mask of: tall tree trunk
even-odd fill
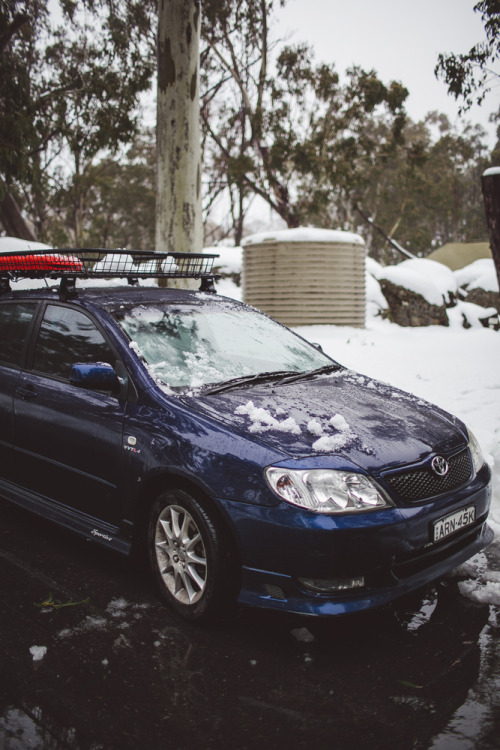
[[[500,167],[493,167],[485,171],[482,177],[482,187],[486,218],[489,233],[490,245],[500,288]]]
[[[3,225],[7,235],[30,241],[36,241],[36,237],[33,231],[23,216],[14,198],[10,192],[6,192],[3,198],[0,202],[0,220]]]
[[[200,108],[199,101],[199,53],[201,0],[159,0],[157,134],[157,198],[156,221],[156,247],[157,251],[200,252],[203,244],[201,190]]]

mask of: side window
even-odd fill
[[[100,332],[95,325],[85,314],[73,309],[56,305],[48,305],[44,314],[35,348],[33,368],[37,371],[68,380],[72,365],[76,363],[106,362],[114,366],[115,358],[111,350]]]
[[[37,307],[37,303],[22,302],[10,303],[11,302],[0,305],[0,361],[8,364],[20,366],[21,362],[21,358],[31,322],[34,314]]]

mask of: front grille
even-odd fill
[[[469,451],[465,450],[449,459],[449,472],[444,476],[437,476],[430,466],[417,469],[412,469],[386,476],[385,480],[391,489],[403,500],[411,502],[416,502],[456,489],[467,482],[471,477],[472,469]]]

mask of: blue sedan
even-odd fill
[[[460,420],[424,401],[341,366],[305,340],[253,308],[214,294],[210,275],[197,272],[202,292],[142,286],[86,286],[91,261],[84,257],[71,271],[13,269],[0,274],[0,496],[127,555],[138,545],[145,550],[160,594],[184,619],[203,620],[219,616],[237,603],[311,615],[337,615],[377,607],[440,577],[486,546],[494,537],[487,523],[492,477],[474,437]],[[12,291],[10,282],[17,276],[66,275],[59,289]],[[161,274],[157,253],[145,271],[138,258],[115,275],[137,278]],[[168,276],[176,275],[180,259],[169,260]]]

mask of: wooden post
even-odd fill
[[[483,173],[482,180],[482,189],[491,250],[496,269],[500,289],[500,167],[493,167],[488,169]]]

